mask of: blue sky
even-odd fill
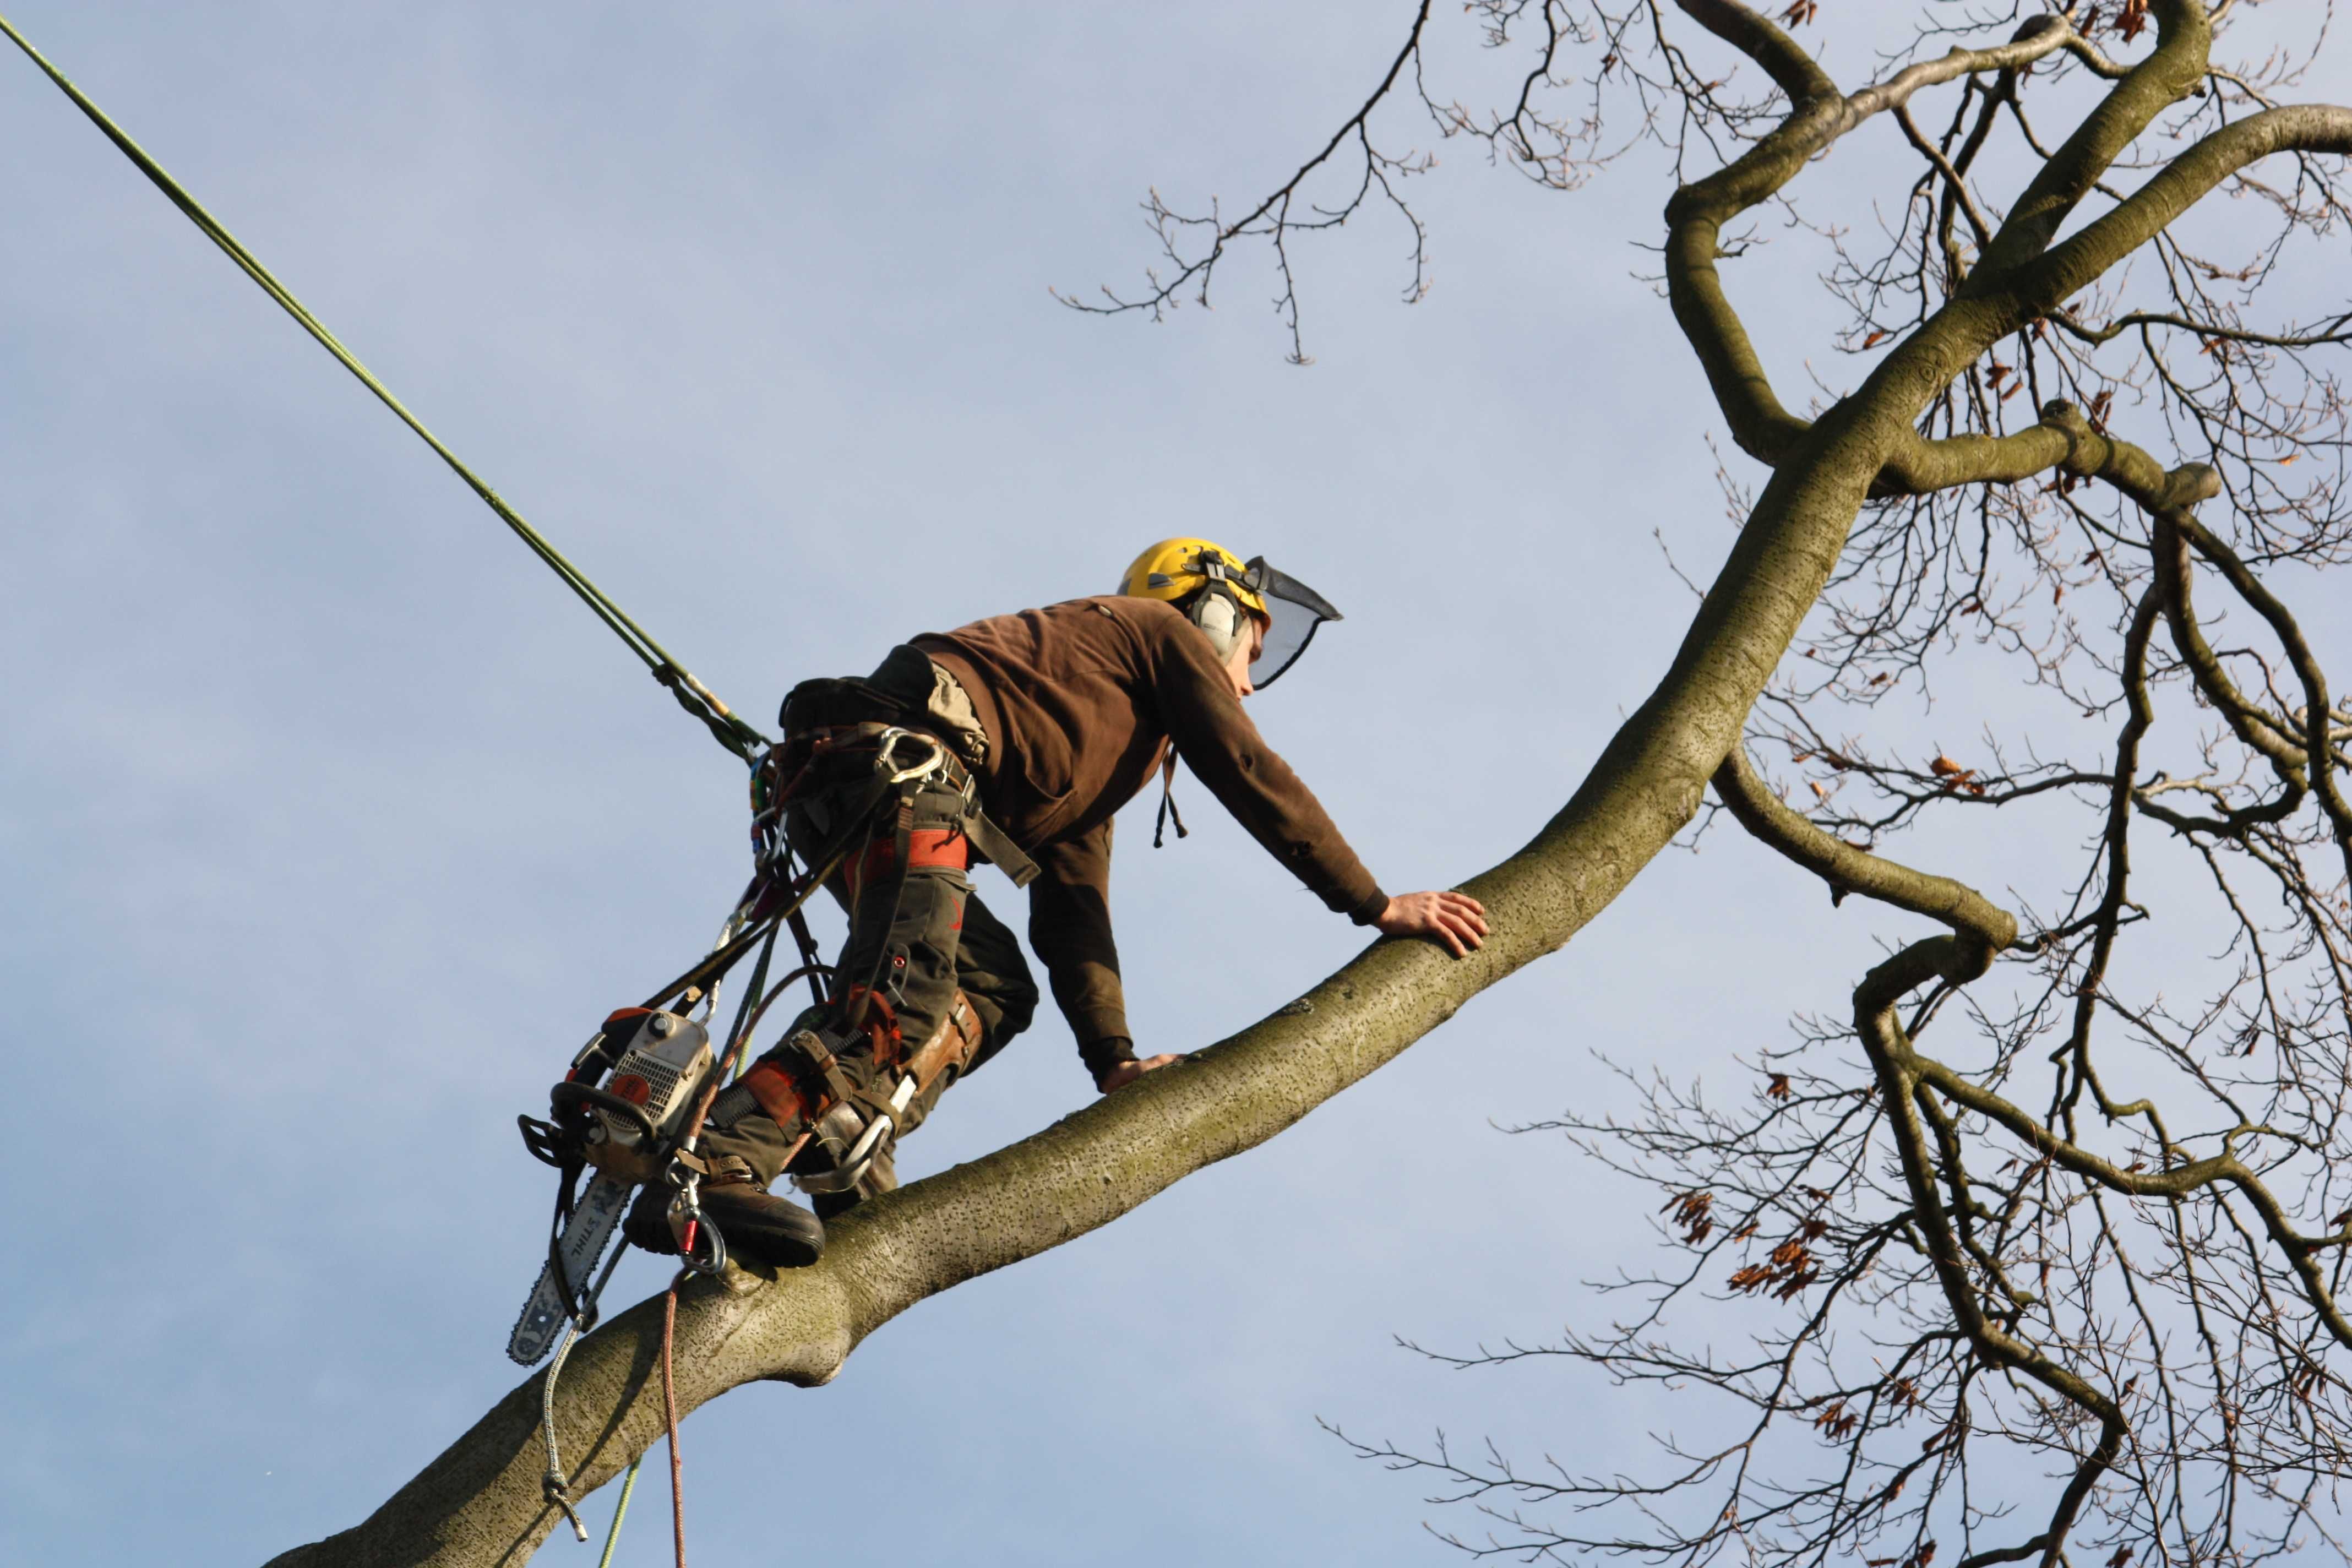
[[[907,635],[1107,587],[1143,542],[1201,531],[1293,570],[1348,612],[1255,713],[1391,890],[1457,881],[1523,843],[1664,666],[1689,606],[1652,532],[1702,578],[1727,543],[1699,376],[1643,274],[1668,184],[1653,159],[1570,198],[1538,193],[1455,147],[1421,189],[1437,287],[1403,309],[1405,235],[1377,216],[1301,251],[1313,368],[1289,367],[1258,258],[1166,325],[1074,316],[1046,293],[1133,282],[1150,258],[1136,200],[1253,199],[1360,100],[1401,36],[1403,6],[918,7],[61,4],[20,0],[7,13],[196,193],[454,447],[718,690],[758,718],[801,677],[862,670]],[[512,1131],[594,1022],[700,952],[744,876],[741,773],[425,450],[202,239],[22,60],[0,59],[7,304],[0,310],[0,865],[20,1103],[4,1171],[17,1243],[0,1272],[0,1552],[16,1561],[249,1563],[356,1521],[516,1381],[501,1346],[537,1265],[549,1186]],[[1543,1338],[1608,1310],[1582,1284],[1645,1257],[1649,1201],[1563,1147],[1493,1126],[1613,1101],[1594,1051],[1688,1077],[1780,1038],[1790,1011],[1832,1005],[1899,921],[1825,911],[1818,887],[1726,836],[1662,858],[1597,926],[1267,1147],[1196,1176],[1109,1229],[928,1303],[879,1332],[825,1390],[743,1389],[688,1424],[690,1533],[702,1558],[870,1556],[878,1507],[900,1562],[1438,1563],[1420,1486],[1351,1459],[1315,1422],[1412,1444],[1436,1428],[1604,1469],[1699,1410],[1555,1366],[1464,1377],[1393,1346]],[[1349,956],[1359,935],[1294,885],[1193,787],[1190,839],[1154,854],[1139,803],[1116,870],[1117,917],[1141,1049],[1189,1049],[1255,1020]],[[1091,1092],[1058,1018],[1046,1016],[903,1151],[909,1178],[1021,1137]],[[1801,270],[1776,279],[1760,332],[1793,370],[1824,322]],[[1456,18],[1432,56],[1475,86],[1487,68]],[[665,1560],[656,1489],[620,1561]],[[661,1270],[632,1259],[614,1300],[656,1289]]]

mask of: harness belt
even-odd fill
[[[1018,887],[1024,887],[1040,873],[1035,862],[980,807],[977,780],[946,741],[926,730],[871,721],[795,729],[761,758],[752,781],[754,851],[764,858],[773,852],[765,840],[780,840],[783,810],[811,781],[821,763],[832,758],[870,754],[876,761],[873,798],[856,815],[880,807],[895,790],[908,805],[920,788],[933,784],[962,798],[963,809],[955,824],[978,857],[997,867]],[[889,767],[898,747],[908,741],[922,743],[931,753],[905,768]],[[925,863],[908,857],[909,868]]]

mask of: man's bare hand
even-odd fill
[[[1425,937],[1435,940],[1458,958],[1479,947],[1488,931],[1482,904],[1464,893],[1450,891],[1427,891],[1391,897],[1375,925],[1385,935],[1401,938]]]
[[[1145,1073],[1184,1059],[1182,1054],[1162,1054],[1148,1058],[1119,1063],[1097,1081],[1098,1091],[1106,1096],[1139,1079]]]

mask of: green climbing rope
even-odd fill
[[[72,101],[217,247],[414,432],[619,637],[688,712],[705,724],[724,747],[745,759],[768,738],[739,717],[561,553],[409,411],[391,391],[288,290],[258,260],[20,33],[3,15],[0,28]]]
[[[636,1479],[645,1458],[641,1453],[632,1463],[627,1471],[597,1568],[610,1568]]]

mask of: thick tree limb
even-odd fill
[[[2116,159],[2162,111],[2195,89],[2209,64],[2211,28],[2204,0],[2155,0],[2159,43],[2150,57],[2127,73],[2038,170],[1980,257],[1969,287],[1987,284],[2042,254],[2068,216],[2095,188]]]
[[[1970,484],[2017,482],[2063,465],[2072,446],[2064,433],[2043,423],[2000,437],[1972,434],[1933,439],[1915,436],[1891,455],[1874,485],[1873,494],[1879,497],[1922,495]]]
[[[1854,992],[1854,1023],[1877,1078],[1913,1209],[1947,1305],[1978,1355],[1991,1365],[2024,1374],[2097,1420],[2099,1435],[2090,1452],[2080,1458],[2044,1529],[2003,1557],[2038,1555],[2046,1566],[2061,1561],[2068,1533],[2097,1480],[2120,1458],[2127,1428],[2118,1402],[2072,1368],[2026,1341],[1986,1311],[1937,1183],[1936,1160],[1921,1120],[1919,1087],[1927,1076],[1895,1011],[1901,997],[1936,979],[1957,986],[1980,976],[1991,963],[1992,950],[1969,936],[1946,936],[1914,943],[1870,972]]]
[[[2033,314],[2047,314],[2156,236],[2230,176],[2267,156],[2288,152],[2352,154],[2352,110],[2330,105],[2304,104],[2263,110],[2210,133],[2177,156],[2121,205],[2001,282],[2000,289],[2016,292],[2033,304]],[[1971,280],[1971,288],[1990,275],[1990,254]]]
[[[2074,31],[2058,17],[2035,18],[2009,45],[1989,49],[1955,49],[1940,58],[1912,65],[1887,80],[1845,96],[1804,50],[1764,16],[1733,0],[1679,0],[1682,8],[1702,26],[1761,65],[1791,100],[1783,123],[1724,169],[1681,188],[1669,202],[1665,271],[1671,306],[1740,448],[1762,462],[1775,465],[1807,425],[1780,403],[1717,273],[1723,227],[1784,188],[1811,159],[1878,113],[1901,108],[1919,89],[1979,71],[2012,70],[2063,47]]]
[[[1735,747],[1717,772],[1712,783],[1727,808],[1749,833],[1790,859],[1822,877],[1830,886],[1936,919],[1996,952],[2017,941],[2017,919],[1964,883],[1907,868],[1834,837],[1780,800],[1754,771],[1742,748]]]

